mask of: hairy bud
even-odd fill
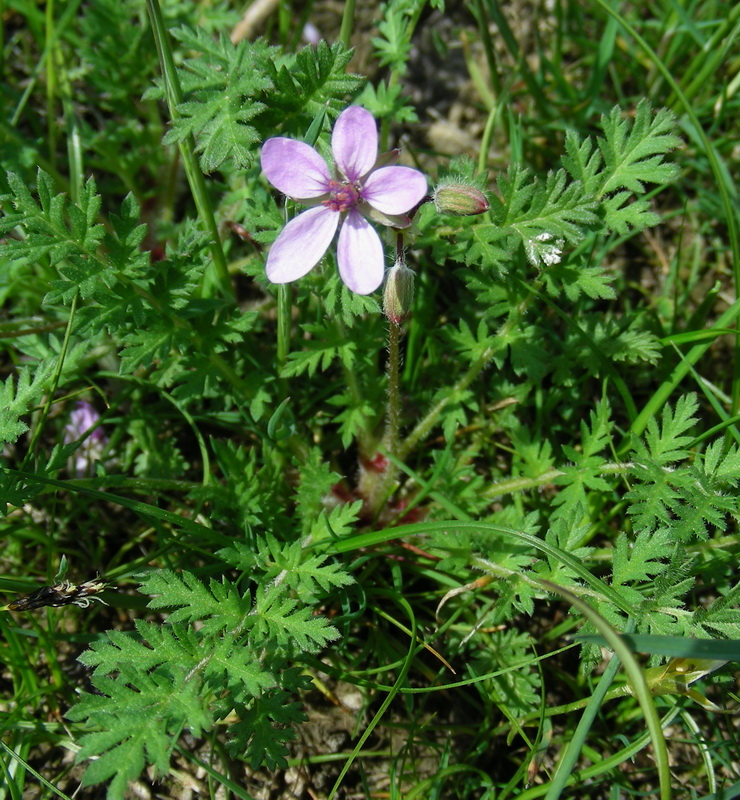
[[[490,206],[488,200],[482,191],[471,185],[460,183],[446,183],[438,185],[434,192],[433,198],[436,209],[439,213],[461,216],[469,216],[476,215],[486,212]]]
[[[414,293],[414,272],[403,264],[398,261],[387,273],[384,289],[383,302],[384,312],[389,321],[397,325],[401,324],[407,317],[412,304]]]

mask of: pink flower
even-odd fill
[[[313,206],[288,222],[270,249],[266,266],[267,277],[274,283],[287,283],[301,278],[315,266],[326,252],[341,222],[337,245],[337,261],[342,281],[357,294],[370,294],[382,284],[385,268],[383,248],[380,238],[366,217],[388,226],[407,227],[411,220],[404,215],[418,204],[427,193],[427,180],[418,170],[400,166],[374,168],[377,157],[378,138],[375,120],[367,110],[351,105],[338,118],[333,129],[331,145],[336,171],[333,177],[320,154],[303,142],[280,137],[267,140],[262,148],[261,163],[266,177],[279,191],[305,205]]]
[[[65,445],[76,441],[87,434],[87,438],[81,443],[74,456],[74,463],[70,465],[72,473],[79,477],[94,474],[94,462],[102,459],[108,444],[108,439],[98,423],[100,416],[95,408],[88,401],[78,401],[75,408],[71,413],[68,424],[64,427],[64,439]]]

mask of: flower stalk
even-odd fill
[[[375,463],[382,463],[382,469],[371,477],[367,491],[367,505],[371,516],[376,519],[394,489],[399,471],[394,459],[387,456],[397,456],[400,445],[399,439],[400,421],[400,353],[401,323],[389,320],[387,376],[388,382],[388,395],[385,431],[381,446],[382,458],[376,456]]]
[[[401,327],[400,323],[391,322],[389,326],[388,350],[389,356],[387,368],[388,380],[388,399],[386,429],[383,445],[387,452],[393,456],[397,456],[399,445],[399,426],[400,390],[399,382],[400,364],[400,347]]]
[[[382,443],[384,469],[379,473],[379,477],[372,485],[368,501],[372,516],[377,516],[383,505],[393,491],[399,470],[396,465],[400,444],[400,378],[402,325],[409,313],[413,299],[414,273],[405,265],[404,243],[403,234],[399,232],[397,236],[397,261],[388,273],[384,290],[384,312],[389,322],[387,375],[388,385],[388,396],[385,433]]]
[[[279,376],[286,362],[290,347],[291,313],[291,305],[290,290],[288,286],[284,284],[277,284],[277,374]]]

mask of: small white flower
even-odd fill
[[[562,238],[555,239],[553,235],[547,232],[542,232],[533,238],[525,241],[525,251],[528,259],[533,266],[538,268],[542,266],[551,266],[560,263],[565,242]]]

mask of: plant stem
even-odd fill
[[[386,410],[386,425],[382,448],[389,457],[384,472],[377,475],[377,481],[373,481],[366,501],[373,516],[377,517],[382,507],[394,490],[394,486],[400,470],[397,465],[399,445],[400,391],[399,383],[400,367],[400,350],[401,324],[390,322],[388,345],[389,357],[387,366],[388,386],[388,402]]]
[[[370,481],[370,490],[367,495],[367,503],[374,517],[377,517],[383,505],[394,490],[400,469],[399,465],[400,397],[400,368],[401,360],[400,343],[402,332],[401,326],[410,311],[410,305],[413,299],[413,274],[406,268],[403,233],[398,232],[396,238],[396,258],[394,266],[386,278],[386,284],[384,292],[384,312],[389,323],[387,375],[388,385],[388,398],[386,410],[386,425],[382,445],[385,457],[385,470],[377,476],[378,481]],[[399,270],[409,274],[411,278],[410,286],[407,279],[405,288],[399,288],[397,280]]]
[[[399,382],[400,360],[400,325],[392,322],[390,323],[388,348],[389,352],[388,369],[388,399],[386,429],[383,445],[392,456],[397,456],[399,445],[399,401],[400,395]]]
[[[277,294],[277,373],[279,375],[286,361],[290,348],[291,312],[291,305],[290,290],[287,284],[279,284]]]
[[[54,40],[54,44],[47,47],[45,54],[47,79],[46,80],[47,122],[47,136],[49,147],[49,158],[54,163],[56,148],[55,144],[57,124],[54,109],[54,102],[57,88],[56,65],[54,56],[57,44]],[[45,15],[46,41],[51,43],[54,26],[54,0],[49,0],[46,5]]]
[[[234,294],[229,275],[228,269],[204,176],[195,157],[195,143],[191,134],[183,141],[179,143],[183,164],[199,217],[211,238],[212,269],[208,270],[204,276],[203,291],[204,296],[211,296],[214,285],[227,300],[234,301]],[[164,80],[166,97],[171,120],[176,121],[180,116],[178,109],[184,98],[177,74],[168,34],[161,11],[159,0],[147,0],[147,5]]]
[[[496,482],[483,492],[483,496],[491,500],[522,491],[527,491],[551,483],[557,478],[565,474],[562,470],[553,468],[535,477],[529,477],[519,476]],[[629,462],[623,463],[604,463],[599,469],[599,475],[618,475],[627,472],[631,466]]]
[[[345,0],[344,9],[340,31],[339,39],[345,48],[349,49],[350,45],[350,40],[354,22],[355,0]]]

